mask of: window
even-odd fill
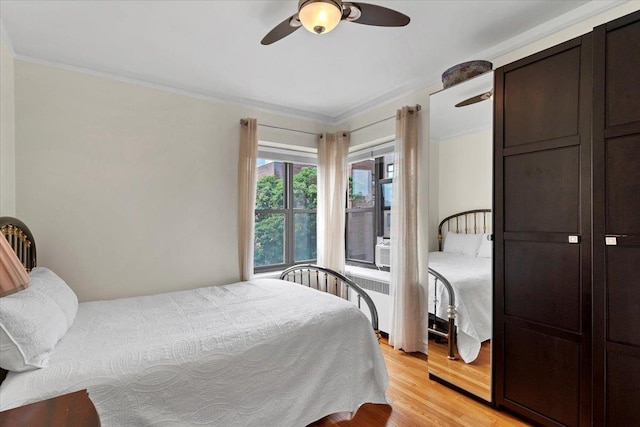
[[[393,153],[380,157],[356,161],[349,164],[348,169],[349,182],[348,187],[346,215],[346,260],[352,263],[370,265],[375,264],[375,246],[380,238],[389,238],[391,207],[391,186],[393,174]]]
[[[303,164],[273,161],[260,158],[257,163],[257,183],[255,216],[254,267],[256,271],[263,271],[282,268],[301,262],[313,262],[316,258],[316,221],[317,187],[316,166]]]

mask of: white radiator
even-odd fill
[[[389,282],[384,280],[368,277],[347,271],[346,276],[352,280],[367,292],[375,304],[378,314],[379,330],[388,333],[389,331],[390,301],[389,290]],[[365,301],[360,301],[360,309],[370,318],[369,310]],[[349,296],[350,300],[357,303],[357,293],[350,291]]]

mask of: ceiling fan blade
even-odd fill
[[[454,106],[457,107],[461,107],[469,105],[486,100],[490,98],[492,94],[492,92],[490,91],[470,98],[460,102]]]
[[[353,5],[360,10],[361,14],[358,18],[349,21],[360,24],[376,26],[395,27],[405,26],[410,23],[410,18],[404,14],[388,8],[376,5],[365,3],[354,3],[346,3],[347,6]]]
[[[298,29],[301,25],[297,17],[297,14],[295,14],[290,17],[286,19],[279,24],[268,33],[261,41],[261,45],[269,45],[289,35]],[[293,23],[295,25],[290,25]]]

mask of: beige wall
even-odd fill
[[[16,118],[16,162],[17,214],[33,230],[38,246],[38,263],[54,270],[66,280],[82,300],[104,299],[161,292],[237,281],[239,277],[237,247],[237,170],[240,117],[257,117],[259,122],[315,132],[327,127],[319,123],[274,115],[95,76],[19,61],[15,63]],[[260,129],[259,138],[315,146],[315,137],[301,134],[269,134]]]
[[[5,40],[0,39],[0,216],[15,216],[15,110],[14,87],[14,61],[13,54]]]
[[[488,129],[482,131],[466,134],[437,143],[431,142],[439,147],[439,175],[438,218],[442,219],[453,214],[468,210],[483,208],[492,208],[492,190],[493,140],[492,131]]]

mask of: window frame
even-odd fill
[[[374,184],[376,193],[375,198],[375,205],[370,208],[347,208],[345,214],[345,260],[346,264],[368,268],[377,268],[375,261],[375,247],[378,242],[378,238],[389,238],[384,236],[384,215],[385,211],[390,211],[392,207],[386,208],[383,205],[382,190],[382,183],[392,183],[393,178],[383,178],[387,166],[384,161],[385,153],[374,158],[375,163]],[[355,213],[374,212],[374,230],[372,242],[374,250],[374,258],[373,262],[356,259],[348,258],[348,244],[349,228],[348,213]],[[348,191],[346,195],[347,203],[349,195]]]
[[[311,213],[316,214],[316,225],[317,223],[317,209],[303,209],[294,207],[294,162],[268,159],[267,160],[284,164],[284,174],[283,209],[256,209],[254,206],[254,228],[255,226],[255,215],[259,213],[264,214],[284,214],[284,263],[256,266],[254,265],[254,274],[282,270],[297,264],[315,263],[317,258],[306,260],[295,260],[295,213]],[[310,164],[305,166],[312,166],[317,168],[317,165]],[[304,165],[304,163],[295,163],[297,164]]]

